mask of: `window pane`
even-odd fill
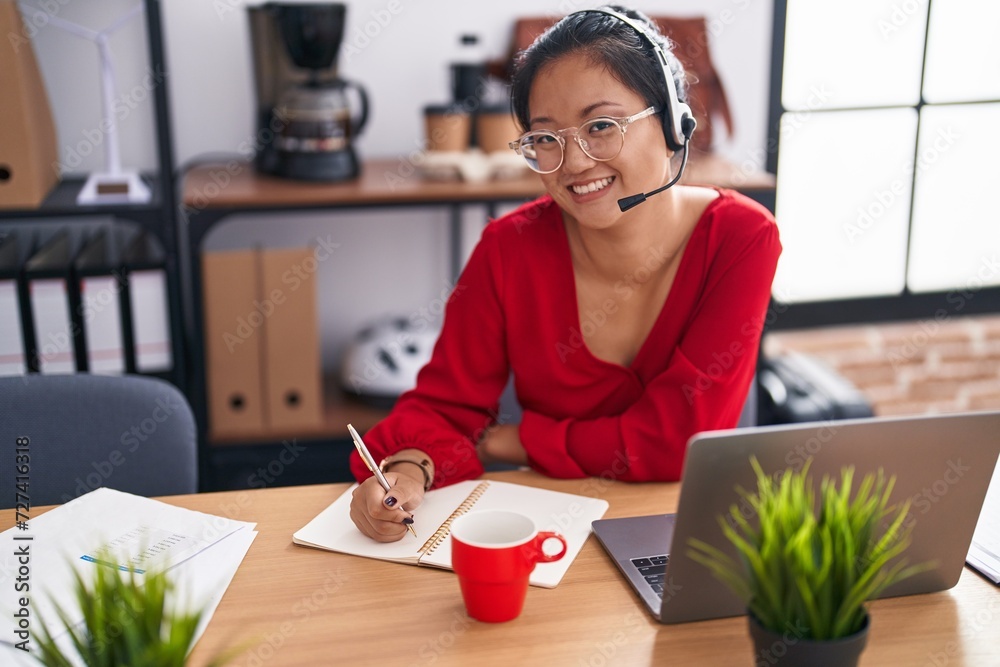
[[[921,113],[914,205],[913,228],[908,284],[913,291],[942,291],[1000,284],[1000,216],[996,204],[998,173],[996,157],[1000,152],[1000,103],[978,105],[926,106]]]
[[[846,108],[876,106],[914,105],[919,101],[921,70],[928,3],[920,0],[839,0],[835,2],[822,2],[815,0],[788,0],[783,71],[782,105],[790,110]]]
[[[932,3],[924,85],[924,100],[933,103],[1000,99],[1000,3],[996,0],[939,0]]]
[[[782,115],[776,198],[776,215],[784,247],[774,284],[774,297],[784,303],[900,293],[903,289],[917,114],[912,108],[813,113],[795,112]]]

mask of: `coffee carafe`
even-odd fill
[[[364,87],[338,77],[337,60],[344,30],[346,8],[344,4],[298,4],[269,3],[248,8],[253,49],[258,119],[256,164],[259,171],[289,178],[322,181],[339,181],[355,178],[359,172],[358,160],[352,144],[366,123],[368,112],[368,100]]]

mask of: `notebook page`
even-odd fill
[[[607,501],[599,499],[491,480],[487,490],[469,512],[485,510],[509,510],[530,516],[540,531],[553,531],[563,535],[567,542],[567,552],[561,560],[551,563],[538,563],[530,578],[531,585],[553,589],[561,580],[592,531],[591,522],[602,517],[608,508]],[[432,552],[422,558],[420,563],[451,569],[451,541],[449,536]]]
[[[467,481],[428,492],[420,506],[412,511],[417,539],[408,533],[400,541],[389,543],[379,543],[361,533],[350,518],[350,507],[353,491],[358,485],[353,485],[305,526],[293,535],[293,541],[297,544],[371,558],[416,564],[422,547],[480,482],[476,481]]]

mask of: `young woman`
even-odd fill
[[[553,477],[609,476],[626,481],[677,480],[681,475],[686,443],[697,432],[735,426],[754,374],[759,340],[780,246],[775,222],[767,210],[733,191],[676,184],[623,213],[617,200],[656,189],[675,179],[671,159],[694,128],[684,120],[684,73],[665,40],[644,15],[617,7],[571,14],[549,30],[520,56],[512,88],[513,109],[525,133],[513,146],[540,175],[548,194],[487,225],[447,305],[444,326],[430,363],[420,372],[416,388],[401,397],[392,413],[364,437],[393,488],[386,494],[355,455],[351,467],[361,481],[352,501],[352,518],[361,531],[380,542],[400,539],[426,489],[480,476],[486,462],[520,463]],[[519,424],[497,424],[497,401],[512,372],[523,415]]]

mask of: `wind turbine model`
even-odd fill
[[[147,203],[151,197],[150,190],[137,172],[122,170],[120,155],[117,124],[113,108],[116,92],[111,48],[109,37],[143,12],[143,5],[137,5],[118,18],[101,31],[95,31],[42,11],[36,7],[19,3],[21,10],[33,15],[39,19],[79,37],[92,41],[97,45],[100,60],[103,121],[101,127],[104,133],[105,172],[91,173],[77,198],[77,203],[87,205],[111,203]]]

